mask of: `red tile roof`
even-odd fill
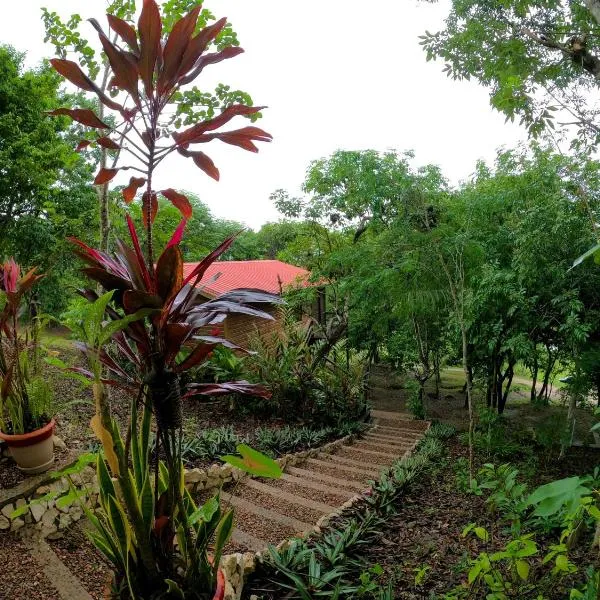
[[[273,293],[279,294],[282,288],[295,287],[300,286],[305,287],[309,285],[307,280],[310,273],[305,269],[277,260],[249,260],[247,261],[222,261],[213,263],[207,270],[199,286],[203,286],[207,296],[214,297],[237,288],[251,288]],[[198,263],[184,263],[184,278],[193,270]],[[220,273],[216,281],[211,281],[212,277]]]

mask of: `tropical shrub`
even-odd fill
[[[310,338],[310,331],[306,324],[297,321],[291,311],[282,308],[282,328],[271,335],[256,335],[251,341],[250,347],[255,352],[246,359],[247,372],[250,380],[263,382],[271,395],[266,402],[260,401],[251,405],[252,410],[263,411],[288,419],[295,418],[312,424],[333,425],[343,421],[365,419],[369,413],[365,394],[365,361],[361,354],[349,353],[350,361],[346,360],[347,355],[344,343],[338,343],[332,348],[327,348],[324,342],[313,342]]]
[[[194,396],[249,392],[267,397],[266,389],[246,382],[194,383],[182,389],[181,374],[202,363],[217,345],[235,346],[220,336],[205,335],[205,327],[220,324],[228,313],[244,313],[265,318],[271,317],[253,306],[280,301],[275,296],[247,290],[236,290],[205,303],[197,288],[209,265],[233,244],[233,237],[226,240],[184,277],[181,242],[192,207],[186,196],[171,188],[156,191],[153,186],[157,166],[173,152],[189,158],[208,175],[218,180],[219,172],[211,159],[194,145],[216,139],[256,152],[255,141],[269,141],[272,136],[254,126],[223,132],[216,131],[236,116],[255,115],[261,109],[239,104],[230,105],[221,114],[181,130],[168,118],[178,101],[180,89],[194,81],[207,66],[235,56],[243,50],[230,46],[211,54],[206,51],[226,24],[225,18],[197,31],[200,5],[174,24],[165,38],[159,8],[154,0],[144,0],[137,27],[110,14],[107,20],[117,39],[113,44],[97,22],[92,19],[112,72],[111,87],[115,94],[108,96],[72,60],[52,59],[53,67],[81,90],[95,93],[102,106],[115,112],[114,127],[89,109],[58,108],[50,114],[67,116],[100,133],[81,142],[80,150],[93,143],[131,155],[134,163],[125,166],[101,167],[94,180],[98,186],[112,180],[121,169],[139,172],[122,191],[123,199],[129,205],[142,187],[142,223],[145,235],[142,241],[130,216],[126,216],[130,245],[119,239],[114,255],[94,249],[74,238],[75,252],[86,264],[83,273],[107,292],[100,296],[91,287],[80,292],[90,301],[80,328],[83,338],[78,345],[88,359],[89,369],[70,369],[89,380],[93,388],[96,411],[91,424],[104,449],[97,466],[100,489],[100,511],[88,515],[95,529],[93,540],[113,566],[115,574],[113,589],[114,596],[140,598],[211,598],[222,583],[218,581],[219,559],[233,527],[232,510],[222,510],[217,496],[198,508],[183,485],[182,442],[183,400]],[[182,213],[182,220],[164,249],[157,253],[152,227],[158,208],[158,193],[169,201]],[[275,463],[242,444],[237,447],[242,457],[227,457],[231,463],[254,474],[277,477],[281,472]],[[105,385],[117,385],[131,394],[130,424],[123,436],[112,414],[106,390]],[[156,455],[165,458],[150,463],[151,429],[155,430]]]
[[[20,319],[27,311],[27,295],[44,275],[36,274],[35,267],[22,275],[20,266],[12,259],[8,259],[0,268],[0,431],[9,434],[22,434],[34,431],[50,422],[52,407],[52,390],[41,374],[41,362],[39,338],[40,317],[33,315],[24,329],[20,328]]]

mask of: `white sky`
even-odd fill
[[[435,5],[409,0],[306,0],[299,2],[268,0],[207,0],[205,4],[218,16],[228,17],[247,53],[206,69],[205,79],[196,81],[201,88],[221,81],[251,94],[256,104],[269,106],[258,125],[274,135],[272,144],[261,144],[258,155],[215,141],[205,148],[221,171],[221,181],[217,183],[205,176],[190,160],[177,157],[162,170],[158,185],[195,191],[216,216],[235,219],[255,228],[279,216],[269,200],[269,193],[280,187],[298,195],[309,161],[328,155],[338,149],[415,150],[417,164],[436,163],[454,183],[470,174],[478,158],[492,160],[498,147],[514,145],[526,136],[518,126],[504,123],[504,117],[490,109],[487,92],[475,83],[450,81],[442,72],[442,63],[427,63],[417,38],[426,30],[438,31],[448,10],[448,0]],[[28,52],[28,65],[53,54],[51,46],[44,46],[40,7],[44,6],[65,16],[78,11],[84,18],[94,15],[103,23],[104,0],[24,0],[18,3],[6,1],[0,23],[0,43],[8,43]],[[87,25],[91,40],[94,31]]]

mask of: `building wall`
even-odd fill
[[[269,335],[279,330],[281,326],[280,313],[277,306],[266,306],[263,304],[254,307],[272,315],[274,320],[263,319],[248,315],[236,314],[228,315],[224,323],[224,330],[225,338],[242,347],[247,347],[250,340],[257,332],[261,335]]]

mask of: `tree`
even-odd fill
[[[436,33],[426,32],[422,40],[428,59],[439,58],[445,61],[445,73],[456,79],[474,79],[490,89],[491,105],[512,120],[519,118],[534,138],[542,134],[554,135],[555,124],[574,127],[571,137],[574,146],[580,147],[584,144],[595,146],[600,140],[600,126],[597,122],[598,110],[593,101],[593,93],[600,80],[600,62],[598,47],[600,28],[600,2],[593,0],[578,2],[552,0],[542,3],[532,0],[487,1],[483,0],[453,0],[444,29]]]
[[[45,113],[60,102],[68,105],[74,99],[59,93],[60,78],[45,65],[33,70],[23,69],[23,55],[11,48],[0,46],[0,190],[0,255],[12,255],[24,265],[36,265],[49,274],[39,285],[39,299],[44,310],[56,313],[64,306],[64,287],[66,281],[76,278],[63,240],[66,235],[88,230],[94,219],[92,211],[93,196],[87,188],[91,175],[90,168],[74,150],[75,131],[67,118],[49,119]]]
[[[45,40],[53,45],[56,55],[63,60],[73,55],[79,64],[87,69],[94,86],[104,94],[114,93],[114,82],[111,78],[110,64],[100,47],[89,43],[82,30],[82,20],[79,14],[73,14],[65,21],[56,13],[43,7],[42,16],[46,33]],[[252,98],[242,90],[231,90],[230,86],[218,84],[214,92],[201,91],[195,86],[176,91],[173,99],[178,103],[165,126],[172,125],[179,127],[212,118],[226,107],[239,103],[252,106]],[[111,207],[110,203],[109,182],[97,184],[100,230],[100,247],[104,252],[109,248]],[[168,33],[176,22],[200,4],[197,0],[168,0],[162,4],[163,32]],[[106,12],[114,18],[131,22],[135,14],[135,0],[110,0]],[[230,24],[225,23],[210,44],[216,50],[221,51],[225,48],[237,48],[239,44],[237,37]],[[100,168],[115,168],[121,150],[99,144],[96,159]],[[195,30],[197,32],[215,20],[214,13],[202,7]],[[105,104],[94,98],[93,104],[101,121],[105,118]],[[113,44],[119,41],[118,33],[114,28],[110,33]],[[253,122],[261,117],[258,112],[247,116]],[[90,137],[84,144],[92,143],[92,147],[96,146],[94,137]],[[91,19],[92,25],[97,28],[97,23]]]

